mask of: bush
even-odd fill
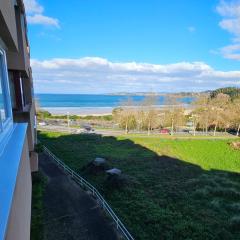
[[[37,118],[42,119],[50,118],[52,116],[50,112],[43,110],[41,110],[37,112]]]

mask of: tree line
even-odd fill
[[[179,97],[170,96],[165,99],[165,107],[156,107],[157,103],[157,100],[155,96],[147,96],[142,102],[135,102],[130,98],[121,104],[121,106],[113,110],[113,119],[127,134],[130,130],[145,131],[150,134],[153,130],[167,128],[173,134],[177,131],[187,129],[192,131],[194,136],[197,131],[202,131],[206,133],[207,136],[211,130],[215,136],[217,131],[226,131],[234,130],[239,136],[240,124],[240,98],[233,94],[232,95],[223,93],[221,91],[216,94],[200,94],[190,105],[186,106]]]

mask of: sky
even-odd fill
[[[202,91],[229,86],[240,86],[240,0],[137,0],[70,0],[66,1],[52,0],[24,0],[26,10],[31,51],[31,64],[33,71],[35,93],[105,93],[128,92],[163,92]]]

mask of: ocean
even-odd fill
[[[36,94],[35,98],[36,98],[41,108],[42,108],[54,114],[64,114],[68,112],[71,114],[80,114],[84,115],[91,114],[107,114],[111,113],[113,108],[120,106],[122,102],[126,101],[130,97],[135,103],[142,101],[146,96],[140,96],[133,95],[135,96],[127,95],[107,95],[85,94]],[[156,96],[157,105],[164,105],[166,97],[162,96]],[[186,104],[188,104],[192,102],[194,98],[192,97],[184,97],[181,101]]]

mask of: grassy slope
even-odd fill
[[[32,208],[31,227],[31,240],[42,240],[43,238],[43,195],[45,183],[43,182],[45,181],[43,176],[39,173],[33,173],[32,178],[33,185],[32,186]]]
[[[213,139],[182,139],[168,140],[157,138],[136,137],[136,136],[131,138],[135,143],[140,144],[150,149],[160,155],[164,154],[169,156],[176,157],[184,161],[198,165],[207,170],[213,169],[220,170],[225,170],[235,172],[240,172],[240,163],[239,159],[240,155],[239,152],[234,150],[227,145],[233,140]]]
[[[82,174],[93,183],[102,191],[117,213],[123,220],[137,239],[240,239],[240,179],[239,175],[240,169],[240,155],[238,151],[232,150],[228,144],[232,140],[188,140],[184,139],[176,140],[163,138],[132,135],[128,137],[122,136],[116,138],[85,135],[66,135],[58,133],[41,133],[40,138],[53,152],[73,168]],[[114,189],[109,186],[104,173],[96,175],[89,174],[83,171],[84,167],[97,156],[105,157],[111,167],[120,168],[130,179],[127,186],[122,189]]]

